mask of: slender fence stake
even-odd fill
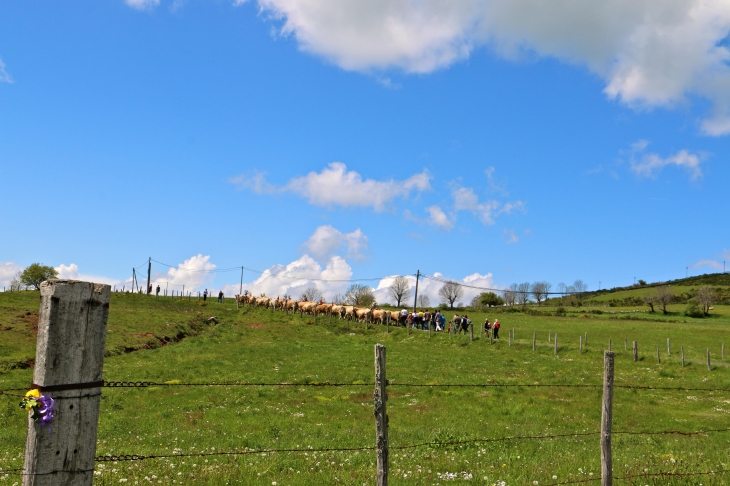
[[[579,354],[582,354],[583,350],[583,337],[581,336],[579,336]]]
[[[533,351],[536,351],[536,333],[533,333]]]
[[[684,347],[682,345],[681,348],[681,364],[683,368],[685,365],[684,351]]]
[[[390,311],[387,316],[386,327],[386,334],[389,334],[389,327],[391,319],[391,316]]]
[[[97,439],[97,428],[100,405],[104,355],[111,286],[87,282],[54,279],[41,283],[39,320],[35,366],[32,386],[40,390],[41,394],[55,399],[51,431],[29,417],[28,421],[22,484],[26,486],[65,485],[92,485]],[[54,386],[72,385],[74,389],[58,390],[43,390]]]
[[[660,358],[660,354],[659,347],[660,346],[656,345],[657,357],[657,361],[659,365],[661,363]]]
[[[725,343],[722,343],[721,348],[721,359],[724,360],[725,358]]]
[[[509,345],[511,348],[512,342],[512,329],[510,329],[509,332],[508,339]]]
[[[386,411],[387,393],[386,388],[387,384],[386,373],[386,348],[381,344],[375,344],[375,379],[374,402],[374,412],[376,423],[377,472],[377,486],[387,486],[388,482],[389,456],[388,431],[388,417]]]
[[[558,336],[557,332],[554,336],[554,354],[557,355],[558,353]]]
[[[710,351],[711,350],[707,349],[707,365],[708,371],[711,371],[711,362]]]
[[[612,486],[612,410],[613,394],[614,372],[614,358],[615,354],[611,351],[604,352],[604,375],[601,426],[601,486]]]
[[[670,355],[671,355],[671,349],[670,342],[670,338],[667,338],[667,354]]]
[[[638,349],[637,342],[635,341],[633,341],[633,358],[634,362],[638,362]]]

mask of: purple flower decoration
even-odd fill
[[[38,421],[40,425],[48,425],[53,417],[53,411],[54,401],[51,397],[45,396],[41,396],[38,400],[39,404],[37,409],[37,413],[39,417]]]

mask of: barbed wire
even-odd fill
[[[227,386],[234,387],[238,386],[242,387],[273,386],[271,387],[279,386],[283,387],[287,386],[298,387],[302,386],[321,387],[369,386],[374,386],[374,383],[353,383],[325,382],[293,383],[253,382],[233,382],[211,383],[182,383],[139,381],[135,382],[119,381],[105,381],[103,387],[114,388],[136,388],[159,387],[173,387],[180,386],[184,387],[213,386]]]

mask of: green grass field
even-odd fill
[[[502,322],[501,342],[458,336],[412,332],[356,324],[280,314],[223,304],[181,301],[137,295],[112,294],[104,377],[109,381],[208,382],[349,383],[344,387],[166,387],[103,389],[97,454],[167,454],[268,449],[373,447],[375,437],[372,394],[373,360],[374,343],[385,344],[388,356],[390,442],[392,447],[426,442],[599,432],[601,388],[464,387],[454,388],[399,386],[403,383],[601,384],[604,352],[610,339],[616,352],[616,384],[717,388],[729,391],[674,391],[617,389],[614,398],[614,475],[730,469],[730,431],[693,435],[621,435],[620,431],[641,431],[730,429],[730,360],[720,360],[721,344],[729,337],[730,308],[717,305],[710,319],[685,318],[679,305],[667,315],[632,312],[646,308],[610,308],[618,314],[593,314],[596,308],[570,309],[566,317],[505,312],[498,308],[488,316]],[[545,484],[600,477],[599,435],[541,440],[509,440],[391,450],[391,484],[443,484],[454,482],[518,485]],[[268,485],[331,484],[374,485],[375,456],[373,451],[279,453],[175,458],[97,464],[96,484],[245,484]],[[32,376],[38,293],[0,294],[0,389],[27,386]],[[0,468],[22,467],[26,418],[15,397],[0,396]],[[691,477],[647,477],[622,484],[717,485],[730,483],[730,473]],[[20,482],[20,476],[0,473],[0,485]],[[641,360],[634,364],[630,350],[632,340],[638,341]],[[559,354],[555,356],[547,333],[559,335]],[[712,353],[714,368],[708,372],[705,362],[708,347]],[[678,359],[680,346],[684,346],[687,365],[682,369]],[[578,338],[589,336],[583,354],[579,354]],[[514,327],[517,340],[509,347],[507,336]],[[472,313],[473,322],[482,323],[486,314]],[[537,332],[538,350],[532,351],[532,334]],[[672,355],[667,357],[666,338],[672,341]],[[656,361],[656,345],[661,347],[661,365]],[[216,325],[205,321],[210,315],[219,318]]]

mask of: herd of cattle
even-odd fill
[[[277,311],[306,314],[315,316],[323,316],[336,317],[345,320],[369,323],[379,323],[384,325],[389,322],[403,324],[407,318],[399,312],[378,309],[375,305],[372,308],[331,304],[292,300],[283,300],[278,297],[274,299],[266,296],[257,297],[249,295],[237,295],[235,297],[237,305],[246,305],[265,308]]]

